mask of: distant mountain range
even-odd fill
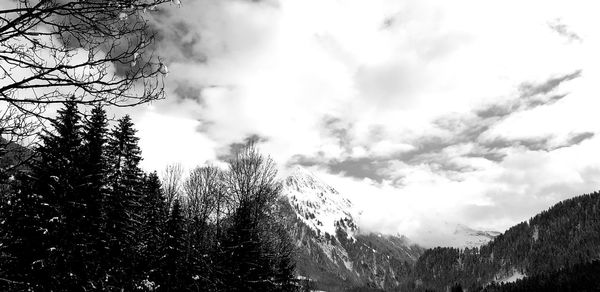
[[[325,291],[529,291],[543,291],[555,284],[565,289],[556,291],[600,291],[600,276],[590,274],[600,266],[596,260],[600,258],[600,193],[593,193],[566,200],[502,233],[491,231],[478,231],[463,225],[447,225],[454,230],[449,242],[453,247],[424,248],[399,235],[363,233],[356,224],[360,212],[349,199],[306,169],[297,166],[284,182],[280,207],[283,212],[290,233],[297,247],[297,270],[299,277],[309,283],[309,289]],[[567,287],[580,287],[574,290]]]

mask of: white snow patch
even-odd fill
[[[292,174],[285,180],[282,194],[287,197],[298,217],[311,229],[323,236],[327,233],[331,236],[336,236],[336,223],[343,219],[346,226],[349,221],[354,225],[354,217],[350,210],[353,210],[352,203],[345,197],[332,187],[321,180],[309,171],[297,165]],[[354,238],[355,229],[346,227],[345,230],[350,238]]]
[[[501,233],[494,231],[482,231],[473,229],[467,226],[461,224],[457,224],[451,237],[450,238],[450,246],[460,248],[470,248],[479,247],[487,243],[493,239]],[[452,224],[448,223],[449,227]]]
[[[525,277],[526,277],[526,274],[520,272],[515,270],[513,270],[512,273],[496,280],[496,282],[501,283],[512,283]]]

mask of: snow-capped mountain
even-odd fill
[[[298,248],[297,268],[299,275],[315,281],[313,288],[330,291],[339,291],[355,287],[372,287],[384,289],[397,286],[407,277],[412,266],[424,250],[420,247],[412,244],[404,237],[376,234],[361,234],[356,224],[358,214],[349,199],[309,171],[301,167],[295,167],[291,174],[284,180],[282,193],[281,208],[287,219],[288,229]]]
[[[311,172],[297,165],[289,177],[284,181],[283,193],[289,201],[300,220],[319,235],[329,234],[330,236],[334,236],[339,225],[338,222],[347,222],[354,223],[355,216],[352,204],[349,200],[333,188],[321,180]],[[345,231],[353,236],[356,226],[346,226]]]

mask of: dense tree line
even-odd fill
[[[588,263],[574,265],[574,266],[551,273],[538,275],[524,278],[512,283],[505,283],[501,284],[493,283],[485,287],[480,289],[480,291],[491,292],[557,292],[571,292],[600,291],[600,281],[598,278],[600,274],[600,261],[596,260]]]
[[[421,287],[438,290],[444,290],[455,282],[470,290],[516,272],[522,273],[530,276],[545,275],[580,264],[586,263],[600,256],[600,191],[560,202],[549,209],[535,216],[528,221],[516,225],[481,248],[469,248],[462,250],[451,248],[436,248],[426,251],[419,259],[415,267],[416,281],[421,281]]]
[[[295,291],[293,252],[291,241],[278,220],[275,205],[280,189],[273,160],[262,155],[251,142],[234,153],[226,170],[210,166],[196,168],[187,176],[181,188],[170,189],[164,186],[156,172],[146,173],[140,168],[141,154],[132,119],[125,115],[110,130],[104,109],[98,105],[83,119],[75,101],[68,101],[52,123],[52,129],[41,134],[41,144],[33,150],[35,157],[24,170],[8,175],[3,173],[0,206],[0,290],[23,291]]]

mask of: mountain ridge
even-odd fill
[[[387,290],[396,288],[410,279],[413,267],[425,249],[404,236],[362,231],[357,224],[361,213],[346,196],[321,179],[311,171],[299,166],[295,166],[284,179],[280,207],[288,218],[287,228],[295,242],[298,252],[297,270],[302,279],[314,279],[316,288],[329,291],[341,291],[352,288],[361,287]],[[495,236],[496,232],[475,230],[463,225],[457,226],[454,232],[470,246],[484,243]]]

